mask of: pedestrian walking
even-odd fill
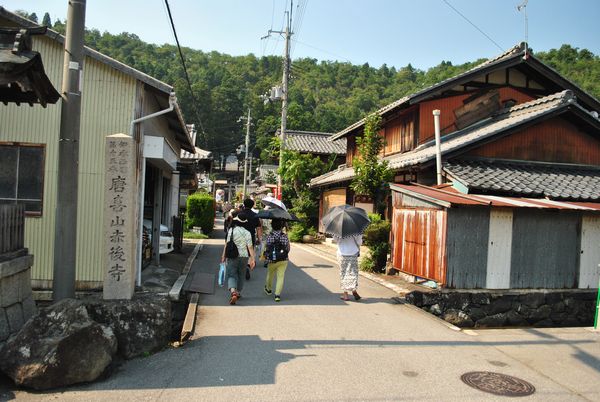
[[[243,203],[242,211],[245,215],[248,221],[240,225],[250,232],[252,240],[252,247],[256,247],[260,243],[262,236],[262,227],[260,223],[260,220],[257,215],[252,209],[254,205],[254,201],[250,198],[246,198]],[[250,280],[250,271],[249,266],[246,272],[246,280]]]
[[[226,242],[222,253],[221,262],[226,262],[226,276],[227,286],[230,293],[229,303],[234,305],[241,296],[244,285],[247,265],[249,265],[249,269],[254,269],[255,265],[254,250],[251,235],[242,225],[246,224],[248,220],[244,212],[232,211],[232,217],[231,224],[226,237]],[[228,245],[231,241],[232,246]]]
[[[360,247],[362,244],[362,234],[369,224],[370,220],[364,209],[345,204],[331,208],[323,217],[321,221],[325,232],[333,236],[338,245],[337,256],[340,267],[341,289],[343,293],[340,298],[345,301],[349,301],[349,291],[353,294],[355,300],[360,300],[361,298],[357,291],[358,285],[358,258],[360,255]]]
[[[264,291],[268,295],[273,294],[273,282],[276,275],[275,299],[276,303],[281,301],[281,295],[283,288],[285,273],[288,263],[288,256],[290,249],[290,243],[287,235],[283,230],[285,224],[283,220],[279,219],[273,219],[271,223],[271,231],[266,238],[265,257],[268,262],[267,269],[267,273]]]
[[[263,247],[266,243],[266,237],[270,234],[272,230],[272,226],[271,221],[270,219],[261,219],[262,231],[262,241]],[[264,267],[267,268],[268,264],[268,260],[266,259],[265,258]],[[264,211],[269,210],[270,206],[264,206]],[[263,253],[258,255],[261,256],[265,254]]]
[[[359,267],[358,262],[358,258],[360,254],[360,247],[362,244],[362,235],[356,235],[343,238],[333,236],[338,245],[337,255],[340,268],[341,289],[343,293],[340,298],[345,301],[349,301],[349,291],[353,294],[355,300],[360,300],[361,298],[357,291],[358,285]]]

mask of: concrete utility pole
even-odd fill
[[[247,118],[246,127],[245,148],[244,169],[244,173],[243,190],[242,190],[244,198],[246,197],[246,187],[248,171],[248,154],[249,148],[250,130],[251,118],[250,114],[250,110],[249,108]]]
[[[55,218],[55,236],[53,278],[53,298],[54,302],[67,298],[75,298],[76,261],[78,177],[81,100],[82,72],[86,0],[68,0],[68,7],[63,71],[61,120],[60,127],[58,172],[57,204]]]

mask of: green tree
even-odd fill
[[[358,195],[369,195],[374,201],[377,212],[382,213],[385,207],[384,198],[387,188],[387,184],[392,178],[393,172],[389,169],[387,161],[380,160],[379,156],[385,144],[384,139],[378,132],[382,118],[376,114],[371,114],[366,117],[363,135],[356,138],[358,153],[357,157],[353,161],[353,166],[355,173],[355,177],[351,183],[351,187]]]
[[[46,12],[43,17],[42,21],[42,25],[51,28],[52,26],[52,24],[50,16],[48,12]]]

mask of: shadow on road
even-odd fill
[[[275,376],[278,365],[299,358],[311,358],[317,356],[310,350],[337,348],[359,349],[370,348],[401,348],[432,347],[447,348],[485,346],[522,346],[595,343],[593,340],[573,340],[567,341],[544,339],[524,341],[498,341],[486,342],[470,340],[458,341],[416,341],[324,340],[264,340],[255,335],[245,336],[209,336],[191,341],[182,348],[169,350],[160,354],[130,362],[138,367],[125,367],[121,373],[102,382],[69,389],[73,391],[91,389],[100,390],[217,387],[249,385],[260,385],[275,384],[276,380]],[[164,364],[166,358],[170,362],[177,362],[176,367]],[[127,377],[126,383],[119,381],[119,377]]]

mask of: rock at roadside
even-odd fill
[[[40,310],[38,314],[30,319],[19,332],[10,338],[0,352],[0,369],[14,380],[15,384],[40,390],[44,390],[78,383],[94,381],[102,374],[111,362],[117,348],[117,341],[112,329],[91,320],[83,303],[72,299],[66,299],[46,308]]]
[[[132,300],[84,300],[91,318],[95,321],[112,328],[118,341],[118,354],[127,359],[158,351],[169,343],[171,332],[171,302],[165,297],[160,297],[153,293],[136,294]]]

